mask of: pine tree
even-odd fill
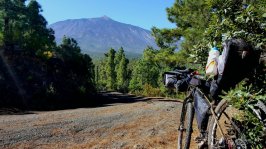
[[[128,60],[125,55],[124,52],[125,51],[121,48],[116,55],[118,57],[116,57],[117,59],[115,60],[119,60],[116,66],[116,73],[117,85],[117,89],[120,91],[125,91],[127,90],[128,82],[127,78],[128,78],[127,68]],[[118,59],[119,58],[121,59]]]
[[[163,48],[168,47],[174,44],[179,40],[181,39],[181,37],[185,39],[182,43],[182,49],[189,50],[191,49],[193,45],[197,44],[200,40],[205,29],[208,24],[209,14],[210,13],[207,6],[206,5],[203,0],[181,0],[183,1],[176,0],[176,1],[172,7],[168,8],[167,9],[168,17],[169,21],[176,24],[177,28],[169,29],[162,29],[152,28],[153,34],[156,38],[157,44],[161,47]]]
[[[266,0],[261,1],[231,0],[222,1],[218,0],[176,0],[173,6],[167,9],[168,17],[169,21],[176,24],[177,27],[172,29],[164,29],[152,28],[152,32],[156,39],[158,46],[162,48],[173,47],[178,40],[182,39],[181,49],[187,53],[193,61],[205,65],[209,49],[215,44],[220,48],[223,40],[231,38],[243,38],[247,41],[251,42],[256,48],[265,49],[265,15],[266,8],[265,10]]]
[[[119,64],[123,54],[124,54],[124,51],[122,47],[121,48],[120,47],[118,51],[115,55],[115,59],[116,71]]]
[[[53,36],[54,32],[52,29],[47,29],[47,22],[44,17],[40,14],[42,11],[41,7],[37,1],[35,0],[31,0],[27,6],[27,13],[28,23],[27,21],[28,27],[27,25],[26,31],[24,35],[25,39],[25,49],[27,49],[28,53],[31,54],[35,54],[42,55],[43,53],[43,51],[47,51],[47,50],[51,51],[55,46],[54,38],[55,40],[54,34]]]
[[[70,93],[68,94],[74,96],[76,95],[83,94],[95,91],[94,73],[94,65],[90,56],[86,54],[82,54],[77,42],[75,39],[71,38],[64,37],[61,45],[57,48],[57,53],[64,63],[64,65],[59,68],[55,68],[58,70],[54,70],[52,71],[56,71],[59,76],[55,75],[56,81],[57,89],[61,91],[61,94],[65,94]]]
[[[132,74],[132,78],[130,81],[129,87],[131,91],[139,91],[143,90],[145,84],[147,84],[153,87],[159,87],[160,68],[156,63],[154,60],[155,58],[156,53],[157,55],[158,50],[155,50],[151,48],[148,48],[144,50],[143,56],[137,63],[134,67],[133,70]]]
[[[97,85],[98,89],[102,90],[106,90],[107,82],[107,71],[106,73],[107,67],[106,69],[107,61],[107,54],[106,54],[103,60],[100,60],[97,65],[98,75],[97,83],[98,81]]]
[[[8,46],[14,44],[14,32],[16,29],[16,27],[20,20],[20,18],[22,15],[22,11],[24,4],[25,3],[21,1],[7,0],[0,0],[0,23],[2,27],[1,28],[2,43],[6,46]],[[18,3],[15,3],[16,2]]]
[[[116,88],[116,80],[115,65],[115,55],[116,51],[112,48],[111,48],[108,53],[107,56],[106,75],[107,73],[107,88],[111,90],[115,90]]]

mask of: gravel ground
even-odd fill
[[[97,149],[108,148],[133,148],[137,149],[150,148],[161,148],[166,149],[176,148],[177,140],[177,131],[180,113],[182,104],[175,100],[152,98],[136,98],[125,96],[117,93],[112,95],[115,99],[119,99],[118,102],[109,103],[101,107],[87,108],[82,108],[47,112],[33,111],[20,115],[0,115],[0,148],[8,149],[11,148],[48,148],[46,149],[55,148],[93,148]],[[124,98],[127,102],[125,103],[121,102]]]

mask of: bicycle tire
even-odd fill
[[[180,120],[180,124],[178,136],[178,149],[189,149],[190,145],[192,131],[192,127],[194,114],[194,110],[192,102],[192,100],[183,104],[182,109]],[[183,140],[183,135],[185,135],[185,140]]]
[[[227,132],[227,130],[230,130],[226,127],[230,127],[232,132],[232,130],[236,132],[234,133],[237,133],[237,129],[236,131],[232,126],[232,122],[231,124],[230,118],[232,118],[234,114],[237,114],[236,110],[235,112],[236,109],[231,106],[227,106],[229,105],[227,100],[222,100],[217,106],[215,110],[216,115],[219,123],[223,132]],[[218,127],[216,121],[214,117],[213,116],[209,124],[208,131],[208,146],[210,149],[215,148],[228,148],[225,146],[227,145],[226,143],[224,147],[219,145],[218,147],[216,146],[223,141],[220,141],[223,139],[219,138],[221,139],[216,139],[216,138],[219,134],[220,136],[222,135],[217,133],[219,132]],[[228,140],[223,140],[226,142],[228,142]],[[222,121],[223,123],[223,124],[221,123]]]

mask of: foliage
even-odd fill
[[[159,88],[155,88],[153,87],[149,84],[144,84],[142,95],[152,97],[159,97],[163,95],[160,89]]]
[[[158,69],[150,63],[146,61],[142,60],[139,60],[136,65],[132,71],[132,77],[130,81],[129,87],[130,91],[134,92],[137,91],[142,91],[143,89],[143,85],[145,84],[149,84],[155,87],[157,86],[157,81],[159,73],[158,74]]]
[[[0,47],[4,46],[3,45],[3,35],[4,34],[0,33]]]
[[[149,62],[149,57],[146,57],[146,54],[149,55],[148,53],[149,53],[155,52],[153,51],[148,49],[146,50],[145,50],[143,58],[138,61],[136,65],[132,71],[132,78],[130,81],[129,87],[132,92],[139,91],[143,90],[144,84],[148,84],[152,86],[153,87],[158,87],[158,81],[159,73],[160,75],[159,69],[154,62],[150,61]]]
[[[197,1],[199,0],[183,0],[181,1],[176,1],[172,7],[168,8],[167,9],[168,17],[169,21],[176,24],[177,28],[171,29],[160,29],[153,28],[152,30],[155,37],[158,45],[163,48],[166,47],[170,47],[180,39],[183,39],[181,43],[181,48],[186,55],[193,55],[193,50],[192,52],[193,46],[194,46],[200,43],[203,37],[203,34],[205,30],[208,25],[209,15],[209,11],[207,6],[203,0]],[[195,60],[196,56],[194,56],[190,61],[190,62]]]
[[[25,90],[25,96],[21,97],[30,105],[37,104],[43,106],[42,103],[62,103],[63,99],[70,101],[76,99],[81,100],[85,99],[90,94],[95,92],[94,65],[90,56],[86,54],[82,54],[77,42],[73,39],[64,37],[61,45],[56,46],[54,39],[54,30],[47,28],[47,22],[41,14],[42,8],[36,0],[30,0],[27,4],[25,0],[0,0],[0,45],[4,50],[3,55],[0,60],[0,65],[1,69],[6,70],[9,65],[9,67],[17,81],[12,80],[12,74],[8,71],[0,71],[1,80],[0,81],[1,87],[0,92],[5,92],[8,96],[1,96],[1,103],[11,103],[7,101],[21,100],[16,94],[18,86],[19,86]],[[4,59],[8,59],[8,61],[4,61]],[[13,97],[9,95],[14,94]]]
[[[123,48],[121,47],[116,55],[115,59],[116,63],[116,68],[117,88],[118,91],[126,92],[127,91],[128,83],[129,83],[128,78],[127,66],[129,61],[128,60],[125,55]]]
[[[128,65],[129,61],[126,57],[123,49],[122,47],[116,52],[112,47],[106,55],[105,53],[105,58],[96,62],[96,71],[97,85],[99,90],[115,90],[123,92],[127,92],[128,91],[129,77]]]
[[[47,23],[44,17],[39,13],[42,11],[40,6],[36,0],[31,0],[26,7],[25,0],[0,0],[0,23],[2,27],[0,29],[0,35],[2,35],[2,41],[6,48],[12,48],[13,45],[16,45],[21,48],[25,49],[25,53],[33,55],[37,54],[41,54],[45,51],[50,50],[50,51],[55,48],[54,35],[53,37],[54,31],[46,28]]]
[[[242,131],[247,137],[247,138],[251,144],[252,148],[261,148],[266,145],[265,143],[266,139],[265,133],[263,129],[263,125],[255,115],[250,110],[249,106],[251,105],[252,101],[260,100],[263,101],[266,105],[266,95],[262,94],[262,90],[258,92],[251,86],[247,86],[243,83],[241,84],[240,84],[234,89],[228,92],[223,98],[224,98],[230,101],[228,102],[241,111],[237,118],[241,123],[242,126],[244,130]]]
[[[266,23],[266,19],[263,16],[266,12],[265,6],[266,2],[265,0],[259,2],[257,1],[248,1],[236,0],[232,1],[228,0],[229,1],[211,1],[207,2],[208,8],[213,11],[210,14],[210,20],[207,28],[204,33],[204,37],[201,43],[195,46],[198,47],[198,46],[205,47],[209,47],[215,44],[221,48],[221,45],[224,40],[232,38],[241,38],[250,43],[258,50],[265,50],[266,40],[265,36],[266,31],[265,27]],[[204,49],[207,50],[209,49]]]
[[[106,69],[107,77],[107,88],[111,90],[114,90],[116,87],[115,81],[116,79],[115,67],[115,63],[114,58],[115,60],[115,55],[116,51],[112,48],[111,48],[108,53],[107,55],[106,53],[107,59],[107,63],[106,67],[107,71]]]
[[[205,66],[208,50],[209,52],[210,47],[215,45],[221,48],[221,45],[224,40],[231,38],[242,38],[252,44],[256,49],[265,50],[265,41],[266,9],[265,10],[266,0],[260,1],[226,0],[227,1],[211,0],[202,1],[204,0],[183,0],[181,1],[176,1],[173,6],[167,9],[168,17],[169,21],[176,24],[177,28],[173,29],[161,29],[153,28],[152,30],[158,44],[161,48],[170,47],[182,36],[185,40],[182,42],[181,49],[185,50],[196,63],[200,63]]]
[[[36,54],[37,52],[42,53],[41,51],[47,50],[51,50],[55,47],[55,43],[54,41],[55,37],[53,36],[54,32],[52,29],[47,29],[47,22],[44,17],[40,14],[42,10],[41,11],[41,7],[36,0],[31,0],[27,6],[26,16],[27,16],[26,24],[24,33],[24,45],[22,45],[29,53]]]
[[[188,60],[185,57],[187,56],[185,52],[181,51],[176,53],[174,52],[174,48],[168,47],[170,48],[165,48],[158,50],[154,49],[151,47],[147,47],[144,51],[142,58],[137,61],[134,66],[132,72],[132,77],[130,81],[129,88],[131,92],[135,93],[135,92],[139,93],[141,92],[146,95],[150,94],[146,91],[151,91],[150,95],[156,95],[151,92],[157,92],[157,95],[163,95],[168,94],[162,82],[162,75],[165,71],[169,71],[174,69],[177,66],[183,66],[187,65]],[[154,90],[161,89],[161,92],[156,91]]]
[[[74,94],[94,92],[94,65],[92,62],[92,60],[89,55],[79,53],[81,52],[80,48],[75,40],[71,38],[64,37],[61,45],[57,48],[58,53],[62,59],[63,63],[64,61],[62,68],[58,68],[60,72],[61,71],[59,76],[54,76],[56,77],[60,77],[60,79],[68,80],[62,84],[60,83],[56,85],[59,85],[57,90],[62,90],[62,93],[66,94],[71,92]]]
[[[1,0],[0,3],[0,9],[1,21],[0,19],[1,25],[1,33],[2,33],[4,38],[3,40],[6,45],[8,43],[6,42],[12,41],[12,28],[13,28],[16,21],[21,14],[21,12],[20,11],[16,11],[17,9],[16,4],[11,0]]]
[[[95,81],[97,85],[97,89],[102,91],[106,90],[107,82],[106,64],[106,60],[107,62],[106,57],[105,59],[97,61],[96,63],[95,61],[96,68],[95,72],[96,77]]]

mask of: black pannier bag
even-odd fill
[[[208,117],[206,115],[210,107],[210,106],[207,102],[206,100],[208,100],[207,98],[205,101],[204,93],[200,91],[198,90],[200,89],[196,89],[193,94],[194,100],[194,105],[196,117],[197,122],[198,126],[199,129],[201,130],[205,130],[207,125],[206,125],[208,120],[207,119]]]
[[[231,40],[226,40],[223,45],[223,51],[218,61],[218,74],[211,83],[210,91],[210,95],[215,99],[217,100],[219,95],[220,95],[222,90],[227,91],[231,88],[235,87],[235,85],[242,81],[245,78],[250,76],[254,71],[254,70],[258,64],[259,57],[258,56],[255,52],[251,45],[246,42],[242,39],[229,39]]]
[[[184,78],[180,80],[177,81],[176,86],[177,91],[183,92],[187,91],[190,80],[190,79],[191,78],[187,77],[185,78]]]
[[[165,72],[163,75],[163,80],[165,87],[175,89],[178,91],[183,92],[187,91],[188,86],[190,79],[186,74],[179,73],[174,71],[169,71],[171,72]]]
[[[163,82],[165,87],[170,88],[175,88],[174,84],[175,85],[177,81],[177,74],[173,72],[165,72],[163,75]]]

